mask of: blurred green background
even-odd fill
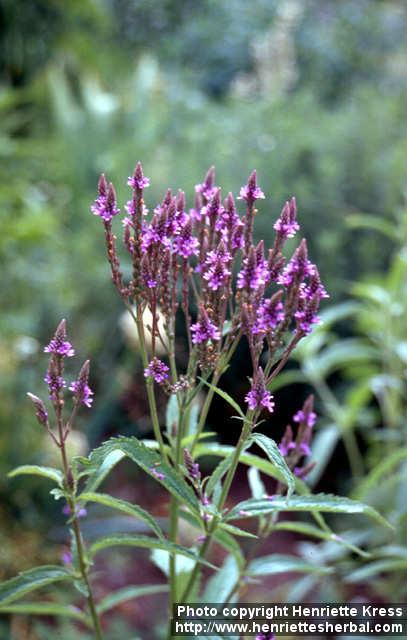
[[[93,360],[92,380],[96,393],[95,407],[86,420],[86,438],[77,436],[76,448],[80,451],[114,433],[148,433],[148,419],[138,407],[143,391],[134,381],[135,350],[124,353],[127,339],[120,303],[110,283],[100,224],[88,211],[101,170],[115,183],[122,203],[127,199],[126,179],[139,159],[152,182],[148,196],[151,209],[168,186],[185,189],[191,204],[194,186],[212,163],[216,165],[219,184],[236,192],[254,167],[269,199],[260,209],[256,233],[270,244],[272,224],[286,198],[296,194],[302,228],[331,296],[330,305],[342,304],[299,357],[304,365],[290,371],[285,383],[320,385],[317,401],[327,436],[319,443],[323,474],[341,437],[346,447],[336,456],[337,492],[347,492],[382,459],[384,445],[389,456],[406,443],[405,385],[407,360],[406,226],[404,210],[407,181],[407,4],[402,0],[308,0],[201,0],[71,0],[65,4],[57,0],[0,0],[0,253],[2,270],[0,330],[0,447],[1,543],[4,575],[23,563],[9,540],[10,532],[35,531],[47,515],[47,495],[39,486],[7,481],[4,473],[21,462],[53,459],[25,398],[26,389],[44,396],[42,348],[62,316],[67,318],[69,331],[78,353]],[[282,412],[293,413],[293,386],[281,392]],[[36,549],[35,535],[24,542]]]

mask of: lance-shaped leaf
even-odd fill
[[[385,526],[393,528],[376,510],[369,506],[343,497],[327,494],[318,494],[316,495],[293,496],[288,502],[285,497],[275,496],[270,499],[249,499],[238,504],[226,515],[226,520],[236,519],[246,517],[255,517],[271,513],[282,511],[330,512],[334,513],[353,514],[362,514],[370,517],[377,522]]]
[[[213,569],[217,568],[207,561],[198,557],[193,551],[183,546],[172,543],[166,540],[160,540],[146,536],[135,536],[124,534],[118,534],[111,536],[103,537],[95,541],[89,548],[89,555],[92,557],[101,550],[117,546],[123,546],[152,549],[160,549],[165,550],[175,555],[180,555],[185,556],[212,568]]]
[[[23,602],[25,603],[0,605],[0,614],[19,614],[28,615],[51,616],[66,617],[77,620],[90,627],[91,622],[84,612],[74,606],[66,605],[50,602]]]
[[[288,531],[301,534],[307,536],[316,538],[327,541],[333,541],[359,555],[359,556],[367,558],[372,556],[369,553],[364,551],[355,545],[347,541],[344,537],[316,526],[308,523],[292,521],[277,522],[273,527],[273,530],[284,531]]]
[[[241,418],[245,420],[246,416],[239,405],[229,394],[208,382],[202,378],[199,378],[200,381],[207,386],[225,400],[237,413]]]
[[[169,587],[166,585],[136,585],[134,586],[128,586],[114,592],[105,597],[98,603],[97,608],[98,613],[103,613],[121,604],[130,600],[144,596],[154,595],[160,593],[164,593],[168,591]]]
[[[295,487],[295,478],[288,466],[276,443],[272,439],[265,435],[260,433],[253,433],[250,438],[250,442],[253,442],[259,446],[265,453],[274,466],[278,468],[284,478],[284,481],[288,488],[288,497],[290,497],[294,491]]]
[[[118,457],[121,454],[129,458],[163,486],[183,504],[188,505],[194,512],[199,512],[199,503],[195,494],[192,489],[178,473],[162,459],[159,453],[147,447],[135,437],[121,437],[111,439],[98,448],[93,451],[90,458],[94,471],[90,475],[88,483],[84,489],[88,492],[95,482],[98,483],[100,471],[106,476],[104,465],[106,458],[114,455]]]
[[[10,579],[0,584],[0,606],[7,604],[19,599],[29,593],[49,584],[67,580],[73,580],[76,576],[65,568],[55,565],[45,565],[25,571]]]
[[[250,563],[245,575],[254,576],[262,576],[292,572],[326,574],[332,572],[332,568],[325,567],[307,562],[301,558],[282,554],[273,554],[266,556],[257,558]]]
[[[407,559],[393,558],[379,560],[369,563],[364,566],[359,568],[352,572],[345,578],[345,582],[351,583],[364,582],[377,575],[383,573],[395,573],[399,575],[401,571],[407,571]]]
[[[228,556],[220,570],[209,579],[204,593],[202,597],[203,602],[211,603],[214,602],[225,602],[239,579],[240,573],[238,564],[233,556]]]
[[[7,474],[9,478],[14,477],[20,475],[34,475],[46,478],[54,482],[61,488],[63,488],[63,484],[64,478],[63,473],[59,470],[54,468],[34,465],[24,465],[16,468]]]
[[[82,503],[91,502],[97,503],[116,510],[144,521],[156,534],[159,538],[163,538],[163,534],[161,529],[152,515],[138,505],[134,505],[127,501],[113,497],[107,494],[88,492],[80,494],[80,499]]]

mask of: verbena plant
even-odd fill
[[[274,413],[274,400],[269,388],[299,342],[307,336],[319,321],[317,314],[321,299],[327,297],[316,266],[308,259],[306,240],[302,240],[289,261],[282,254],[285,243],[298,232],[295,198],[286,203],[274,226],[276,240],[265,256],[263,242],[252,243],[257,200],[264,197],[254,171],[238,196],[245,204],[244,215],[238,214],[232,193],[222,202],[213,167],[197,187],[194,206],[187,214],[184,192],[174,195],[169,190],[150,216],[143,197],[149,183],[139,163],[127,182],[133,191],[123,223],[123,241],[131,262],[131,276],[124,280],[112,227],[113,218],[119,214],[114,187],[101,176],[92,212],[102,220],[113,283],[135,323],[155,440],[142,442],[134,437],[114,437],[93,451],[88,458],[67,458],[66,443],[81,405],[91,407],[93,394],[89,386],[89,361],[84,362],[77,378],[68,387],[64,375],[65,364],[74,354],[63,319],[45,350],[50,358],[45,378],[53,411],[52,419],[42,399],[30,394],[39,423],[44,426],[61,454],[62,470],[30,465],[17,468],[9,475],[34,474],[46,477],[56,485],[51,495],[63,501],[72,543],[62,566],[47,565],[28,570],[0,585],[0,612],[68,616],[88,626],[99,640],[103,635],[101,616],[122,601],[163,590],[161,585],[130,586],[97,602],[93,594],[91,570],[94,556],[106,549],[121,546],[151,549],[155,558],[168,558],[169,613],[174,602],[195,600],[216,601],[236,600],[248,579],[271,573],[292,571],[324,573],[330,569],[289,556],[273,555],[256,559],[256,540],[266,538],[275,530],[292,530],[358,551],[351,543],[335,535],[322,517],[323,512],[366,514],[380,523],[387,524],[376,510],[359,502],[331,495],[313,495],[303,480],[312,467],[310,446],[315,419],[312,396],[301,407],[293,407],[293,426],[288,426],[279,446],[270,436],[257,432],[263,412]],[[155,518],[139,506],[97,490],[120,459],[129,458],[169,493],[168,525],[163,530]],[[100,504],[145,522],[151,535],[132,535],[120,533],[86,541],[81,533],[81,519],[89,502]],[[245,410],[218,386],[242,338],[248,340],[252,370]],[[209,440],[204,428],[214,394],[221,396],[233,409],[242,428],[236,447],[222,446]],[[64,581],[74,586],[87,601],[87,608],[72,607],[51,598],[20,603],[21,599],[37,589]],[[252,497],[232,506],[230,492],[238,464],[247,465]],[[182,372],[178,370],[175,346],[175,324],[183,317],[188,349],[187,365]],[[178,538],[181,519],[197,530],[197,541],[192,547],[182,546]],[[161,427],[156,398],[157,388],[163,388],[169,396],[165,430]],[[229,553],[221,569],[210,563],[210,545],[219,544]],[[280,514],[293,511],[312,513],[314,524],[279,520]],[[207,455],[221,458],[211,474],[203,478],[199,459]],[[257,534],[250,532],[235,523],[247,519],[257,519]],[[238,540],[242,537],[253,538],[253,547],[246,558]],[[205,565],[215,572],[201,590],[201,570]],[[272,496],[266,492],[260,472],[274,480]],[[72,410],[66,412],[66,387],[73,396]],[[255,445],[265,453],[265,458],[248,451]]]

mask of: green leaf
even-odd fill
[[[57,484],[61,489],[63,488],[64,478],[63,473],[59,470],[54,468],[34,465],[24,465],[16,468],[8,473],[8,477],[14,477],[20,475],[34,475],[44,477],[51,480]]]
[[[227,393],[221,389],[204,380],[203,378],[197,378],[226,401],[238,414],[238,415],[244,419],[246,419],[246,417],[238,403]]]
[[[380,560],[367,564],[351,573],[345,577],[345,582],[351,583],[364,582],[370,578],[381,573],[390,572],[398,573],[401,571],[407,571],[407,559],[403,560],[399,558],[395,559],[388,559]]]
[[[100,485],[110,472],[120,461],[126,457],[126,453],[118,449],[114,449],[101,458],[98,465],[96,467],[93,472],[88,470],[91,475],[85,486],[85,491],[94,492]],[[94,453],[98,457],[97,448]],[[89,462],[92,466],[92,456]]]
[[[233,535],[241,537],[247,537],[253,539],[258,539],[258,536],[250,532],[244,530],[229,523],[219,522],[218,527],[225,530]]]
[[[153,549],[150,557],[153,563],[167,576],[169,576],[170,570],[170,560],[171,554],[167,550],[159,549]],[[175,560],[175,572],[177,576],[184,574],[189,574],[195,566],[195,560],[191,558],[183,556],[177,556]]]
[[[291,496],[295,488],[295,479],[278,447],[274,440],[263,434],[257,433],[253,433],[250,438],[250,441],[258,445],[266,454],[273,465],[280,471],[284,478],[284,481],[288,488],[288,499]]]
[[[202,597],[202,602],[207,603],[219,602],[221,603],[225,602],[232,589],[239,579],[240,573],[238,564],[233,556],[228,556],[219,571],[211,577],[208,581],[206,588]]]
[[[248,480],[251,492],[253,498],[258,498],[256,499],[264,498],[267,494],[266,488],[261,478],[260,473],[258,469],[254,467],[250,467],[248,470]]]
[[[127,501],[115,498],[107,494],[94,493],[90,492],[85,492],[80,495],[79,498],[84,504],[89,501],[96,503],[115,509],[130,516],[132,516],[142,520],[149,525],[159,538],[163,538],[163,534],[161,529],[154,518],[145,510],[138,505],[134,505]]]
[[[135,437],[120,437],[113,438],[92,452],[90,459],[95,470],[89,478],[89,484],[86,485],[85,491],[89,491],[94,481],[98,482],[100,470],[104,471],[104,465],[106,458],[112,455],[124,457],[125,455],[129,458],[163,486],[183,504],[187,505],[194,511],[199,513],[200,506],[197,498],[191,487],[185,481],[173,468],[163,461],[159,453],[147,447]]]
[[[95,541],[89,548],[89,554],[91,557],[102,550],[116,546],[127,546],[140,548],[157,549],[162,549],[176,555],[181,555],[185,556],[212,568],[216,570],[215,566],[203,559],[199,559],[197,555],[188,548],[170,542],[165,540],[160,540],[146,536],[135,536],[124,534],[118,534],[111,536],[103,537]]]
[[[184,437],[181,442],[182,447],[185,447],[191,443],[195,440],[195,432],[194,432],[189,435]],[[206,431],[199,434],[198,440],[202,440],[207,439],[210,437],[218,435],[216,434],[218,433],[212,431],[210,432],[206,432]]]
[[[56,565],[45,565],[25,571],[10,579],[0,584],[0,606],[19,599],[25,595],[46,585],[66,580],[73,580],[75,576],[70,572],[64,568]]]
[[[281,554],[274,554],[257,558],[250,563],[245,575],[254,576],[259,576],[272,575],[290,572],[310,573],[323,574],[331,573],[334,569],[310,563],[297,557]]]
[[[241,532],[240,535],[244,534],[239,528],[228,525],[220,522],[213,535],[213,539],[231,554],[233,554],[239,566],[243,565],[244,559],[239,543],[229,534],[239,535],[237,532]],[[194,515],[184,510],[180,510],[180,517],[190,524],[203,534],[205,534],[201,521]]]
[[[407,459],[407,447],[403,447],[394,451],[389,455],[380,461],[364,479],[360,482],[353,495],[355,499],[362,499],[371,491],[375,489],[379,484],[383,476],[393,471],[399,464]]]
[[[352,229],[362,229],[374,230],[394,240],[398,240],[398,230],[396,225],[380,217],[369,214],[351,214],[346,216],[345,220],[347,225]]]
[[[347,498],[328,494],[319,494],[315,495],[293,496],[288,503],[285,497],[276,496],[271,499],[250,499],[242,502],[235,506],[226,516],[226,520],[230,520],[245,517],[255,517],[270,513],[282,511],[330,512],[334,513],[355,514],[363,514],[370,517],[377,522],[390,528],[393,528],[376,510],[369,506],[362,503],[351,500]]]
[[[310,537],[314,537],[323,540],[336,542],[362,557],[368,558],[372,555],[364,551],[355,545],[349,542],[343,537],[331,532],[319,528],[313,525],[307,523],[292,521],[287,521],[285,522],[279,522],[273,526],[273,530],[284,531],[289,531],[302,534]]]
[[[97,608],[98,613],[103,613],[127,601],[144,596],[167,592],[169,587],[166,585],[144,585],[138,586],[128,586],[114,592],[105,597],[98,603]]]
[[[58,604],[59,603],[45,602],[26,602],[20,604],[0,605],[0,613],[33,615],[58,616],[71,618],[80,621],[88,626],[91,624],[89,619],[81,610],[74,606]]]

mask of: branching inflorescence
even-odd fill
[[[132,191],[123,221],[123,242],[131,263],[130,276],[124,277],[113,231],[113,219],[120,214],[114,187],[102,174],[91,211],[102,219],[113,283],[135,323],[155,442],[142,443],[135,437],[114,437],[83,458],[68,459],[66,443],[80,406],[92,407],[93,393],[89,385],[89,360],[84,363],[76,379],[69,384],[65,381],[65,364],[75,353],[62,320],[45,350],[50,359],[45,377],[54,419],[40,398],[29,393],[38,422],[46,429],[60,453],[62,470],[28,464],[11,471],[10,476],[34,473],[54,482],[53,497],[64,500],[63,512],[71,531],[71,545],[63,554],[64,567],[48,565],[26,571],[0,585],[0,612],[12,612],[14,601],[39,588],[65,579],[87,598],[88,612],[49,601],[23,603],[18,610],[42,615],[52,613],[71,617],[93,629],[94,637],[102,639],[100,615],[130,597],[166,590],[166,585],[149,585],[122,590],[95,603],[89,574],[94,555],[113,546],[139,547],[168,553],[170,605],[200,597],[198,577],[214,541],[230,554],[221,569],[226,585],[223,602],[238,597],[249,581],[257,547],[245,555],[237,539],[254,535],[230,523],[235,519],[257,518],[257,538],[267,537],[277,528],[296,531],[304,529],[299,522],[277,522],[282,511],[311,511],[318,526],[305,526],[306,535],[332,540],[363,556],[363,551],[332,533],[320,512],[362,513],[387,524],[373,508],[339,496],[311,495],[303,481],[314,465],[310,461],[312,432],[316,420],[312,395],[296,409],[279,445],[272,436],[256,432],[261,414],[272,414],[275,406],[271,385],[301,339],[307,336],[319,321],[318,311],[321,300],[327,296],[316,266],[309,260],[306,242],[302,240],[288,261],[283,253],[284,244],[299,231],[295,198],[286,202],[274,226],[274,245],[266,251],[263,243],[252,240],[257,200],[265,198],[254,170],[238,195],[245,211],[239,213],[231,192],[223,200],[212,167],[201,184],[196,185],[194,204],[188,212],[184,193],[168,191],[150,215],[143,197],[149,183],[139,163],[127,181]],[[128,457],[172,495],[166,529],[143,507],[96,490],[121,458]],[[90,544],[82,538],[80,522],[90,501],[144,521],[151,535],[120,533],[101,537]],[[231,405],[242,427],[235,448],[207,442],[206,421],[215,392]],[[252,371],[243,409],[218,385],[241,339],[248,341]],[[229,505],[230,492],[239,462],[248,465],[252,498],[233,506]],[[175,346],[175,327],[183,317],[189,358],[179,372]],[[183,546],[179,523],[183,519],[200,533],[192,546]],[[169,394],[165,431],[162,427],[156,400],[157,387]],[[198,458],[209,454],[222,458],[218,465],[205,478]],[[193,563],[180,573],[176,560],[180,554]],[[247,452],[253,444],[263,451],[267,459]],[[72,407],[66,416],[66,393],[72,395]],[[269,478],[269,488],[264,485],[259,469]],[[257,637],[268,640],[275,636],[264,634]],[[236,564],[230,572],[229,558]]]

